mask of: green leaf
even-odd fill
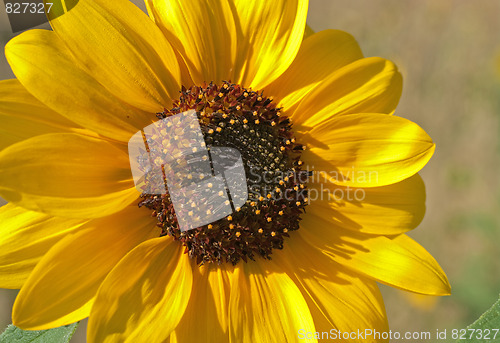
[[[461,338],[465,338],[457,341],[457,343],[473,343],[475,342],[480,343],[487,342],[492,343],[496,343],[500,342],[500,298],[494,305],[477,319],[474,323],[467,327],[466,332],[464,335],[466,337],[458,337]],[[484,336],[488,333],[488,337]]]
[[[78,323],[48,330],[32,331],[22,330],[13,325],[9,325],[5,331],[0,336],[0,343],[65,343],[69,342],[77,327]]]

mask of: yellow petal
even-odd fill
[[[223,80],[229,80],[230,72],[233,67],[236,54],[236,28],[229,2],[218,0],[196,0],[192,1],[172,0],[146,0],[148,11],[175,49],[180,52],[186,63],[192,77],[196,84],[208,83],[212,81],[219,83]]]
[[[42,212],[56,216],[79,218],[93,218],[102,217],[119,211],[136,199],[140,193],[133,186],[127,154],[107,141],[75,134],[56,133],[38,136],[12,145],[0,152],[0,195],[8,201],[31,210]]]
[[[88,326],[87,338],[89,343],[128,342],[163,342],[177,326],[183,315],[190,298],[192,285],[192,274],[190,261],[187,255],[182,253],[182,246],[168,237],[154,238],[143,243],[130,252],[111,272],[105,280],[100,288],[91,313]]]
[[[338,185],[357,187],[373,187],[389,185],[403,180],[415,174],[424,167],[434,152],[435,146],[430,137],[416,124],[404,118],[382,114],[354,114],[337,116],[320,125],[316,126],[301,137],[300,141],[311,142],[312,147],[303,153],[303,158],[310,169],[314,169],[320,179],[328,179]]]
[[[446,275],[432,256],[420,245],[404,234],[396,236],[377,236],[361,234],[348,230],[340,229],[330,223],[309,213],[301,223],[303,230],[298,231],[299,236],[317,249],[321,250],[326,255],[331,257],[333,261],[385,284],[417,293],[433,295],[450,295],[450,287]]]
[[[363,113],[367,112],[392,114],[395,110],[402,92],[402,78],[395,65],[390,61],[377,57],[370,57],[358,60],[340,69],[333,73],[308,94],[300,104],[294,114],[293,119],[295,123],[307,127],[311,127],[336,115],[341,114]]]
[[[0,81],[0,122],[2,123],[0,129],[0,150],[12,144],[31,137],[47,133],[64,132],[68,132],[79,126],[58,114],[44,105],[30,94],[20,83],[17,79]]]
[[[329,333],[332,328],[342,332],[363,332],[367,329],[376,330],[380,332],[388,332],[388,327],[383,300],[379,290],[375,282],[351,271],[335,263],[300,238],[292,234],[283,250],[273,253],[273,260],[284,269],[297,285],[307,301],[315,322],[316,331]],[[371,336],[365,339],[353,339],[348,342],[372,342]],[[307,338],[306,334],[302,331],[301,336]]]
[[[104,136],[127,142],[134,133],[151,122],[149,115],[131,107],[122,102],[108,91],[90,75],[78,67],[75,59],[69,52],[64,44],[54,32],[42,30],[30,30],[12,39],[6,46],[6,56],[14,72],[19,80],[27,90],[47,106],[69,119]]]
[[[54,246],[43,258],[33,271],[18,295],[13,310],[13,323],[20,328],[31,330],[43,330],[66,325],[80,320],[89,316],[91,306],[101,283],[112,269],[126,254],[143,241],[160,236],[159,228],[155,227],[156,220],[150,216],[148,212],[135,206],[131,206],[118,213],[104,218],[93,220],[82,226],[78,232],[67,236]]]
[[[297,336],[300,329],[310,332],[314,332],[315,328],[311,314],[304,298],[297,286],[288,275],[281,270],[271,261],[258,261],[237,265],[233,276],[229,306],[230,334],[230,342],[238,343],[263,342],[304,342]],[[314,338],[307,342],[317,342]]]
[[[329,221],[334,225],[351,230],[366,233],[384,235],[400,234],[415,228],[419,225],[425,214],[425,186],[420,176],[417,174],[398,183],[382,187],[358,188],[336,186],[326,181],[316,180],[308,185],[311,205],[306,208],[308,212]]]
[[[294,59],[302,43],[306,21],[308,1],[304,0],[279,0],[275,1],[261,0],[235,0],[234,2],[240,31],[238,35],[238,51],[233,80],[246,87],[251,87],[255,89],[260,89],[279,77],[290,65]]]
[[[304,40],[298,53],[295,59],[288,69],[276,80],[264,89],[266,95],[272,95],[275,99],[279,99],[279,106],[284,108],[289,113],[293,113],[294,106],[298,104],[305,96],[309,92],[316,87],[331,74],[340,68],[363,57],[362,53],[355,39],[348,33],[338,30],[325,30],[314,34],[308,38]]]
[[[68,234],[78,229],[85,222],[81,220],[60,218],[50,216],[40,213],[29,211],[11,204],[0,206],[0,288],[20,289],[36,265],[50,248]]]
[[[80,62],[80,65],[110,92],[120,99],[141,109],[153,113],[160,111],[169,106],[172,98],[177,98],[180,87],[180,71],[174,51],[158,27],[138,8],[128,0],[65,0],[66,8],[74,7],[65,14],[62,7],[54,5],[49,14],[50,23],[52,27]]]
[[[230,290],[230,276],[232,272],[232,266],[211,264],[201,267],[197,267],[193,269],[193,284],[196,290],[191,295],[188,306],[181,321],[170,337],[170,343],[197,342],[229,342],[228,323],[228,310]]]

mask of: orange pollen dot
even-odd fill
[[[260,121],[258,118],[256,121],[255,119],[255,124],[259,124],[260,122]]]
[[[237,236],[235,237],[240,237],[241,235],[242,234],[238,231],[238,233],[237,231],[235,235]]]
[[[271,216],[270,218],[269,216],[267,219],[268,222],[271,222],[272,220]]]
[[[258,231],[258,233],[262,234],[263,233],[263,229],[261,228],[259,228]]]
[[[273,198],[272,197],[272,194],[268,194],[267,197],[269,199]]]
[[[214,130],[213,129],[209,129],[208,132],[209,134],[213,134],[214,132]]]
[[[234,227],[234,224],[230,224],[229,227],[230,229],[234,229],[235,225]]]
[[[218,95],[219,97],[223,97],[224,95],[221,91]]]
[[[255,213],[256,215],[257,213],[257,215],[261,213],[261,211],[260,210],[256,210]]]
[[[211,225],[210,223],[208,226],[208,229],[212,229],[213,227],[212,223]]]
[[[232,221],[233,217],[232,219],[232,216],[228,216],[227,219],[228,221]]]
[[[217,132],[221,132],[222,130],[222,128],[218,127],[216,129]]]
[[[286,229],[285,227],[283,230],[284,233],[287,233],[288,231],[287,227]]]
[[[265,198],[261,196],[259,197],[259,201],[264,201]]]
[[[298,200],[296,203],[297,206],[300,206],[301,204],[300,200],[299,202]]]
[[[284,213],[282,210],[278,212],[278,213],[281,217]]]
[[[276,236],[276,234],[273,230],[273,232],[271,232],[271,236],[274,236],[272,237]]]

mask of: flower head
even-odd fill
[[[17,79],[0,82],[0,118],[4,132],[0,142],[0,194],[11,203],[0,209],[0,287],[21,289],[13,309],[13,324],[26,329],[48,329],[89,317],[88,342],[162,342],[169,339],[184,342],[272,342],[299,341],[301,332],[331,331],[332,327],[344,332],[368,329],[387,330],[387,319],[376,281],[421,294],[449,295],[449,283],[439,265],[422,247],[403,233],[416,227],[424,216],[425,188],[418,173],[434,152],[433,141],[417,124],[393,115],[401,93],[402,79],[393,62],[380,58],[364,58],[355,40],[346,32],[331,30],[313,33],[306,29],[307,0],[264,1],[216,0],[203,1],[147,0],[149,17],[126,0],[80,0],[76,5],[69,3],[48,13],[54,31],[30,30],[9,41],[5,53]],[[170,195],[140,194],[133,183],[126,145],[132,135],[149,124],[188,110],[196,111],[207,146],[232,146],[242,153],[250,195],[248,201],[227,217],[189,231],[180,231]],[[193,198],[193,206],[186,206],[187,216],[201,205]],[[200,175],[186,174],[186,179],[195,180]]]

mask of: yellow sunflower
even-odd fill
[[[425,187],[417,172],[429,161],[435,147],[431,139],[417,124],[393,115],[401,93],[402,79],[393,62],[378,57],[364,58],[356,41],[346,32],[331,30],[313,33],[306,28],[307,0],[147,0],[149,17],[127,0],[83,0],[52,6],[49,16],[53,31],[30,30],[9,41],[5,53],[17,79],[0,82],[0,195],[10,202],[0,209],[0,287],[21,289],[13,308],[13,323],[24,329],[49,329],[89,318],[88,342],[299,342],[325,332],[389,331],[384,306],[376,281],[418,294],[447,295],[451,290],[445,274],[427,251],[403,233],[417,227],[425,212]],[[282,176],[269,194],[254,195],[229,217],[187,232],[180,232],[168,196],[142,195],[133,184],[127,145],[132,135],[155,121],[191,109],[196,109],[205,138],[214,145],[235,146],[242,152],[244,163]],[[343,341],[373,342],[384,338],[351,336]],[[276,194],[289,192],[293,197],[274,198]]]

